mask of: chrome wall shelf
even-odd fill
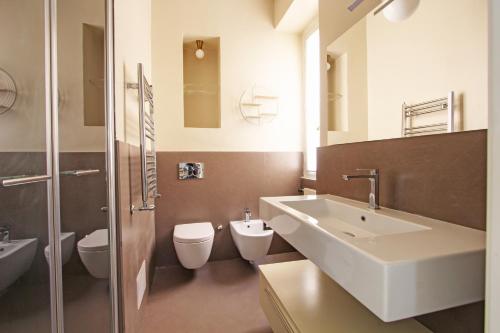
[[[263,121],[272,121],[279,113],[279,97],[271,94],[263,94],[264,89],[254,86],[244,91],[241,96],[239,102],[239,109],[241,114],[244,119],[250,122],[260,123]]]
[[[17,87],[15,82],[12,76],[8,72],[1,68],[0,69],[0,115],[4,114],[11,110],[15,103],[17,98]]]

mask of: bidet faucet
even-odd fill
[[[250,222],[251,214],[251,212],[249,208],[245,208],[244,211],[244,221],[246,222]]]
[[[0,242],[7,243],[11,242],[10,241],[10,227],[8,226],[0,226]]]
[[[358,171],[368,171],[370,174],[350,175],[343,175],[342,177],[345,181],[349,181],[352,179],[368,179],[370,182],[369,206],[370,209],[380,209],[379,202],[379,169],[355,169]]]

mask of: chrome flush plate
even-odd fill
[[[178,179],[182,180],[191,179],[203,179],[204,177],[204,163],[198,162],[182,162],[178,164]]]

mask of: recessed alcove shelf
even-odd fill
[[[184,127],[201,128],[221,128],[220,103],[220,38],[204,37],[198,36],[183,39],[183,77],[184,99]],[[201,59],[197,57],[195,53],[199,47],[196,41],[202,41],[202,48],[204,55]]]

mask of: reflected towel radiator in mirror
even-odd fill
[[[142,198],[142,205],[136,210],[155,210],[155,204],[149,204],[149,199],[154,199],[159,197],[157,179],[157,167],[155,143],[154,105],[153,98],[153,87],[149,84],[147,79],[144,74],[143,64],[139,63],[137,67],[138,83],[128,83],[126,88],[138,90],[140,146],[141,170]],[[132,211],[136,208],[132,207]]]
[[[402,106],[402,137],[407,137],[435,133],[450,133],[455,131],[455,119],[454,114],[455,110],[454,101],[454,92],[450,91],[447,97],[432,100],[416,104],[409,105],[404,102]],[[424,123],[415,123],[417,117],[432,114],[438,112],[447,112],[446,116],[446,120],[434,122],[428,124]]]

